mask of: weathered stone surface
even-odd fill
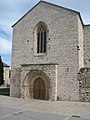
[[[25,88],[25,84],[28,85],[28,82],[32,82],[33,79],[40,78],[40,77],[44,79],[46,80],[44,81],[49,81],[45,84],[48,84],[48,88],[47,86],[46,89],[49,89],[49,99],[52,100],[57,100],[57,83],[56,76],[57,78],[56,74],[57,68],[56,66],[58,65],[49,64],[51,65],[47,64],[43,64],[41,65],[35,64],[37,65],[33,64],[35,65],[26,65],[22,66],[21,71],[22,69],[21,78],[21,85],[22,95],[21,93],[22,99],[24,96],[24,98],[28,97],[24,95],[24,91],[23,84]],[[29,89],[31,85],[32,90],[31,91],[33,90],[33,84],[29,84]],[[31,94],[33,93],[30,93],[29,94],[29,98],[32,97],[30,98],[34,98],[33,97],[32,94],[31,96],[30,96],[30,94]],[[29,79],[26,83],[26,81],[29,77]],[[47,97],[46,99],[48,99]]]
[[[18,81],[18,79],[19,78],[15,77],[19,83],[20,88],[15,87],[17,86],[14,85],[18,83],[12,83],[11,92],[11,96],[20,96],[19,92],[21,89],[21,96],[23,96],[22,92],[23,93],[24,93],[22,87],[23,81],[25,77],[30,71],[35,69],[44,72],[46,76],[48,76],[50,82],[50,86],[49,90],[51,89],[49,96],[50,99],[54,100],[58,99],[59,100],[72,100],[74,101],[79,100],[79,88],[78,73],[80,68],[84,67],[84,61],[86,53],[83,50],[83,35],[85,32],[84,40],[85,42],[88,35],[88,41],[89,39],[89,33],[87,36],[87,31],[85,31],[85,27],[83,30],[83,25],[79,15],[78,12],[77,12],[60,7],[41,1],[37,6],[36,6],[27,14],[19,21],[13,27],[13,33],[12,54],[12,70],[21,68],[21,64],[23,66],[20,73],[21,77]],[[35,52],[36,47],[34,43],[35,43],[35,28],[40,21],[43,21],[47,26],[47,50],[46,54],[42,55],[38,55],[34,54]],[[89,55],[90,51],[86,50],[88,55]],[[12,73],[12,79],[14,76]],[[18,91],[14,90],[17,89]]]
[[[84,61],[85,67],[89,67],[90,69],[90,25],[86,25],[85,27],[84,25],[84,37],[83,41],[84,45]]]
[[[80,97],[80,101],[83,101],[90,102],[90,68],[85,68],[81,69],[81,74],[79,76],[79,91]]]
[[[21,69],[19,68],[15,69],[12,69],[12,74],[11,83],[10,87],[11,87],[10,91],[11,90],[10,92],[12,97],[20,97],[20,90],[21,76]]]

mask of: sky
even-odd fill
[[[4,62],[9,65],[11,65],[11,56],[12,40],[12,28],[11,26],[18,20],[29,10],[36,4],[41,0],[0,0],[0,54],[3,61]],[[80,12],[82,19],[85,25],[86,24],[90,24],[90,0],[43,0],[45,1],[53,3],[61,6],[75,10],[79,12]]]

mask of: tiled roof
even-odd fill
[[[10,66],[3,62],[3,67],[10,67]]]

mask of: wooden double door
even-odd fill
[[[45,82],[40,78],[39,78],[35,80],[33,87],[33,98],[36,99],[40,99],[45,100]]]

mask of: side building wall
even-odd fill
[[[10,73],[11,71],[9,66],[3,66],[3,73],[4,79],[3,77],[4,81],[4,85],[5,87],[9,87],[10,85]]]
[[[82,69],[84,66],[84,57],[83,44],[83,30],[84,26],[81,20],[80,19],[79,15],[78,18],[78,42],[77,46],[78,58],[78,73],[81,67]]]
[[[80,75],[79,76],[80,84],[79,88],[80,98],[81,101],[86,101],[90,102],[90,25],[86,25],[84,26],[83,35],[83,43],[84,57],[84,67],[80,69]]]
[[[89,67],[90,69],[90,25],[86,25],[85,27],[84,25],[84,32],[83,30],[84,37],[83,37],[84,51],[84,65],[85,67]]]

